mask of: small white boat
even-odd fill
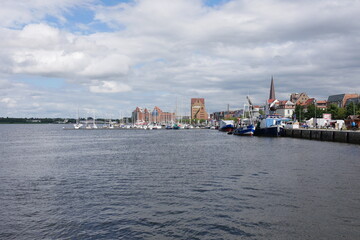
[[[155,125],[154,124],[153,129],[158,130],[158,129],[162,129],[162,126],[160,125]]]
[[[74,125],[74,129],[79,129],[84,125],[80,123],[79,112],[79,111],[78,109],[76,123]]]

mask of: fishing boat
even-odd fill
[[[253,135],[255,131],[255,126],[252,124],[245,126],[236,128],[233,133],[234,135],[245,136],[253,136]]]
[[[277,115],[268,115],[267,117],[263,119],[259,122],[258,123],[254,133],[255,136],[261,136],[278,137],[283,135],[284,134],[284,130],[285,122],[289,121],[291,119],[286,118],[282,118]]]
[[[241,126],[235,129],[233,133],[234,135],[245,136],[253,136],[253,135],[255,131],[255,127],[253,123],[253,105],[249,97],[250,96],[247,96],[248,104],[249,104],[248,108],[249,118],[246,123],[242,119]],[[245,110],[245,104],[244,106],[244,112]],[[245,116],[245,113],[244,114]]]
[[[228,132],[232,132],[234,129],[234,121],[232,120],[221,120],[220,122],[219,131]]]

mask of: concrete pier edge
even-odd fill
[[[285,132],[284,137],[300,138],[312,140],[328,141],[335,142],[349,143],[356,144],[360,144],[360,131],[340,130],[335,130],[315,129],[285,129]]]

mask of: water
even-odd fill
[[[360,146],[347,144],[302,140],[304,139],[241,137],[229,135],[213,130],[155,130],[151,131],[129,130],[63,131],[61,125],[0,125],[0,239],[360,239]]]

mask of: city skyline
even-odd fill
[[[268,99],[270,82],[273,75],[277,99],[282,100],[289,99],[291,93],[306,92],[309,96],[325,101],[329,95],[360,92],[359,79],[360,17],[358,13],[360,3],[356,1],[291,1],[275,0],[265,1],[217,0],[140,0],[134,1],[68,0],[44,1],[26,0],[13,1],[5,0],[0,11],[0,99],[0,117],[75,117],[78,110],[91,113],[94,109],[102,117],[110,114],[114,116],[129,116],[136,106],[158,106],[166,111],[173,112],[178,102],[187,114],[191,98],[205,98],[208,113],[225,109],[228,103],[234,109],[240,109],[246,101],[246,95],[250,95],[254,103],[263,104]]]

